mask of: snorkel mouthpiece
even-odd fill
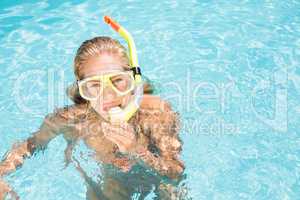
[[[111,123],[112,122],[124,121],[121,119],[123,118],[122,115],[122,109],[119,107],[114,107],[110,109],[109,109],[108,113],[109,113]]]
[[[143,94],[143,84],[141,76],[141,71],[139,67],[138,60],[135,43],[130,33],[124,28],[116,22],[110,17],[108,16],[104,16],[104,21],[109,25],[117,32],[118,32],[120,36],[126,40],[128,46],[129,52],[129,58],[131,70],[133,71],[134,77],[135,88],[134,91],[134,99],[124,108],[123,109],[119,108],[109,111],[110,121],[114,122],[127,121],[131,118],[138,109],[140,105]]]

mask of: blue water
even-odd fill
[[[64,94],[64,89],[74,80],[72,64],[76,50],[83,41],[99,35],[109,35],[125,42],[106,25],[102,21],[103,15],[110,15],[126,27],[134,35],[143,72],[150,78],[157,87],[160,95],[171,102],[175,110],[181,113],[182,126],[181,135],[184,142],[182,157],[186,165],[186,183],[189,197],[196,200],[207,199],[300,199],[300,44],[300,2],[296,0],[238,0],[212,1],[208,0],[178,1],[96,1],[19,1],[1,0],[0,5],[0,92],[0,157],[17,141],[22,141],[38,129],[45,115],[55,108],[71,103]],[[49,148],[26,162],[17,172],[10,175],[6,179],[22,199],[85,199],[86,188],[83,180],[72,165],[64,169],[64,151],[66,144],[62,137],[57,137],[49,144]],[[86,167],[90,169],[90,175],[97,175],[97,166],[91,164]],[[87,150],[79,146],[77,151],[88,154]]]

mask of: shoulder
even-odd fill
[[[60,119],[61,121],[65,121],[66,120],[72,122],[70,121],[74,121],[78,120],[86,115],[88,107],[87,108],[87,104],[74,104],[70,105],[67,105],[63,107],[57,108],[55,108],[53,112],[46,115],[46,119],[55,119],[53,118]]]
[[[141,104],[141,109],[146,109],[160,111],[164,112],[165,111],[171,111],[172,109],[170,103],[158,96],[152,95],[146,95],[146,93],[143,97]]]
[[[174,124],[174,123],[178,124],[179,122],[179,113],[173,110],[170,103],[158,96],[150,95],[144,95],[144,96],[142,100],[139,112],[140,119],[145,122],[146,121],[162,124]]]

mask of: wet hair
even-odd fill
[[[129,66],[129,60],[126,48],[118,41],[107,36],[99,36],[88,40],[84,41],[78,49],[74,61],[74,73],[77,80],[80,80],[83,76],[81,69],[83,68],[88,59],[94,56],[98,56],[104,53],[115,56],[116,59],[119,59],[123,66]],[[83,104],[88,102],[86,100],[80,96],[79,89],[75,81],[72,85],[67,88],[67,94],[70,99],[76,104]],[[153,86],[148,82],[144,82],[144,94],[153,94]]]

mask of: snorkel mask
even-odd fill
[[[114,122],[127,122],[135,113],[138,109],[140,105],[143,95],[143,83],[141,75],[141,71],[139,67],[136,49],[134,41],[130,33],[116,22],[112,20],[109,16],[105,16],[104,21],[109,25],[125,39],[128,45],[129,53],[129,57],[130,71],[125,72],[121,73],[117,72],[96,76],[82,80],[78,82],[79,90],[82,97],[88,100],[94,100],[95,98],[92,93],[88,93],[85,91],[94,91],[92,90],[88,90],[85,88],[99,87],[99,85],[95,85],[92,81],[99,81],[105,86],[100,86],[102,90],[107,85],[115,91],[118,96],[121,96],[133,91],[133,99],[128,103],[126,107],[122,108],[118,106],[112,108],[108,111],[109,117],[109,121]],[[120,80],[122,81],[122,85],[119,84]]]

